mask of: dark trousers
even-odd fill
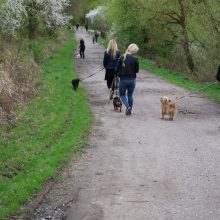
[[[106,82],[107,80],[107,86],[109,90],[112,86],[112,84],[115,72],[114,69],[106,69],[105,78]],[[114,88],[111,89],[114,90]]]
[[[112,88],[113,92],[114,91],[114,87],[113,85],[113,89],[112,86],[113,79],[110,80],[107,80],[107,85],[108,89]]]
[[[86,50],[80,49],[80,58],[84,58],[83,59],[85,58],[84,51]]]

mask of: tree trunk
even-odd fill
[[[195,72],[195,65],[190,51],[189,40],[186,24],[186,13],[184,5],[184,0],[178,0],[180,5],[180,18],[179,22],[182,28],[183,38],[183,44],[182,44],[187,61],[188,68],[189,68],[192,74],[196,75]]]
[[[38,20],[36,14],[35,14],[37,10],[36,7],[37,6],[33,3],[29,3],[28,7],[26,8],[30,8],[29,9],[27,13],[28,17],[28,25],[27,23],[28,33],[29,39],[33,39],[35,36],[38,26]]]

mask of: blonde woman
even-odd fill
[[[118,50],[117,44],[115,40],[113,39],[109,41],[107,49],[104,54],[103,63],[103,65],[106,71],[105,76],[105,80],[107,81],[107,85],[108,89],[112,89],[112,91],[114,91],[114,88],[110,88],[112,87],[112,83],[115,73],[115,69],[117,65],[120,56],[120,52]],[[111,100],[112,98],[113,93],[111,93],[110,98]]]
[[[138,59],[133,56],[138,52],[139,48],[136,44],[130,44],[127,49],[124,55],[120,57],[118,64],[116,68],[116,74],[118,74],[120,78],[119,89],[120,97],[123,103],[126,107],[126,111],[125,114],[127,115],[131,115],[131,111],[133,106],[133,94],[136,84],[136,75],[139,71],[139,63]]]

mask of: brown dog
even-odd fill
[[[121,113],[122,103],[119,97],[117,96],[116,95],[113,99],[113,105],[115,112],[119,107],[119,109]]]
[[[164,96],[160,98],[161,106],[161,118],[164,119],[166,118],[164,116],[168,115],[170,117],[167,119],[172,120],[173,120],[176,114],[176,103],[171,101],[167,96]]]

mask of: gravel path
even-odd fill
[[[90,36],[83,30],[79,30],[76,34],[77,39],[84,38],[86,46],[85,60],[76,59],[76,72],[83,78],[93,73],[98,73],[83,82],[88,92],[90,102],[95,121],[90,137],[88,150],[80,158],[71,160],[58,179],[42,192],[37,199],[38,205],[31,217],[27,218],[35,220],[46,219],[89,220],[220,220],[220,132],[218,128],[220,124],[220,106],[203,97],[197,95],[193,97],[183,99],[178,104],[178,114],[174,121],[160,120],[160,97],[164,95],[174,98],[188,93],[188,91],[165,82],[153,75],[141,70],[137,79],[137,85],[134,97],[134,108],[131,116],[124,116],[125,107],[121,113],[114,112],[112,102],[108,100],[108,93],[104,76],[104,71],[99,71],[102,67],[102,60],[104,52],[103,46],[99,44],[93,44]]]

